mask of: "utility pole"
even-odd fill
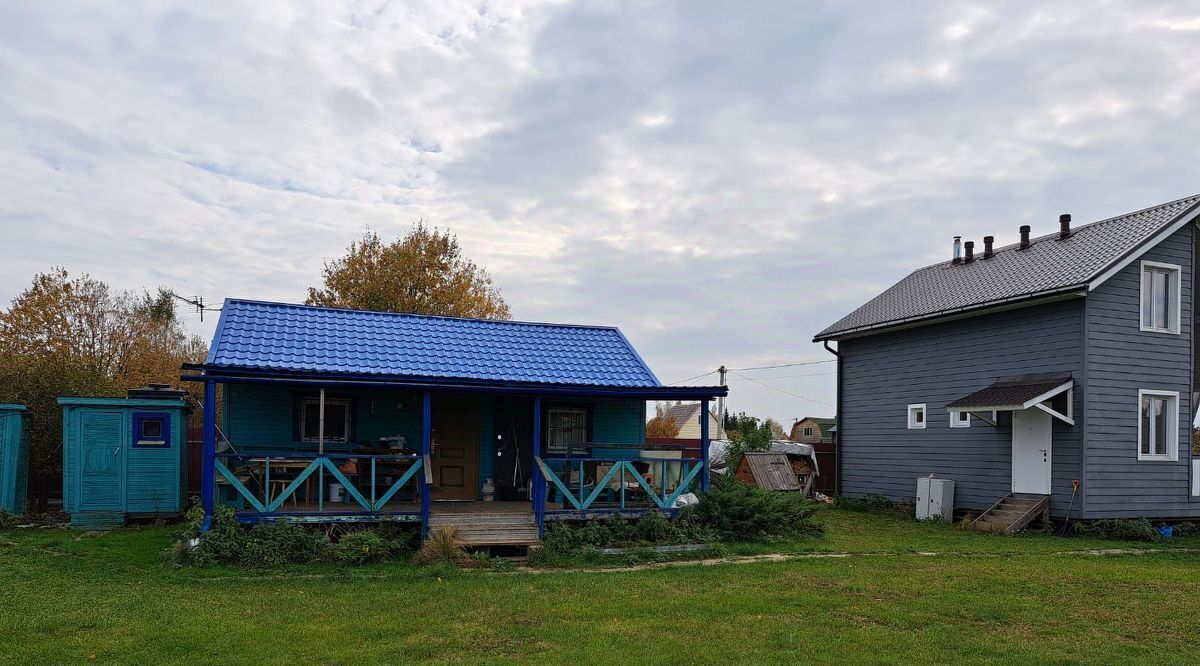
[[[718,402],[718,438],[722,440],[726,439],[725,426],[726,412],[726,400],[725,396],[720,396]],[[719,386],[726,387],[726,380],[727,370],[725,366],[721,365],[718,370],[719,374]]]

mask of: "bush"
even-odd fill
[[[1196,536],[1200,536],[1200,523],[1194,522],[1183,522],[1174,524],[1174,536],[1178,538],[1184,538]]]
[[[360,530],[345,534],[333,545],[331,559],[340,564],[349,564],[354,565],[372,563],[387,560],[392,556],[392,548],[388,540],[384,539],[378,532],[369,530]]]
[[[252,567],[264,567],[311,563],[325,558],[331,550],[330,539],[323,533],[295,524],[281,522],[257,526],[246,531],[239,564]]]
[[[362,529],[344,533],[336,541],[332,541],[327,530],[293,523],[280,522],[247,527],[238,523],[234,509],[223,505],[215,506],[211,529],[202,535],[203,508],[194,501],[175,535],[176,541],[166,550],[166,557],[175,564],[197,566],[228,564],[249,567],[267,567],[328,561],[349,565],[376,562],[391,558],[410,549],[415,530],[387,524],[371,529]]]
[[[460,566],[466,563],[468,559],[468,555],[455,526],[442,526],[430,530],[427,538],[413,557],[414,564],[428,565],[440,563]]]
[[[1,530],[17,525],[22,516],[13,513],[6,509],[0,508],[0,530]]]
[[[780,537],[818,538],[824,535],[824,527],[813,520],[818,505],[796,494],[777,492],[742,483],[731,477],[716,477],[709,492],[691,510],[689,518],[712,529],[723,541],[760,541]]]
[[[503,557],[493,557],[490,561],[490,566],[492,571],[498,573],[505,573],[515,571],[515,564],[510,560]]]
[[[1087,523],[1081,522],[1074,523],[1074,530],[1077,535],[1122,540],[1150,542],[1156,541],[1161,539],[1158,529],[1147,519],[1142,518],[1138,519],[1102,519]]]
[[[585,530],[591,527],[591,524],[582,528],[574,529],[561,522],[553,522],[545,526],[542,542],[542,549],[558,554],[564,554],[574,552],[582,543],[595,546],[589,542],[583,541],[581,537]],[[594,530],[587,532],[592,535]]]
[[[640,516],[634,527],[634,533],[637,541],[655,544],[672,544],[679,543],[681,535],[679,530],[660,511],[648,511]]]

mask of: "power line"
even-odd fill
[[[819,404],[830,407],[835,407],[832,404],[779,388],[742,374],[732,370],[730,371],[742,378],[779,392],[795,397]]]
[[[807,377],[828,376],[838,374],[836,372],[811,373],[779,375],[764,377],[757,377],[756,379],[765,381],[768,380],[783,379]]]
[[[740,368],[728,368],[729,372],[740,371],[748,371],[770,369],[793,367],[829,363],[834,363],[837,359],[830,359],[826,360],[797,362],[774,365],[760,366]]]
[[[668,381],[668,385],[675,385],[684,383],[692,381],[711,375],[715,374],[719,371],[713,370],[708,372],[685,379],[669,382]]]

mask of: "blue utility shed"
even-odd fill
[[[65,397],[57,399],[63,410],[63,509],[71,515],[72,526],[91,529],[119,526],[130,516],[140,517],[179,514],[186,506],[187,419],[190,412],[184,391],[159,385],[131,390],[127,398]]]
[[[0,404],[0,509],[19,514],[25,513],[26,507],[28,470],[27,409],[24,405],[12,404]]]

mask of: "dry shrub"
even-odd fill
[[[469,557],[465,547],[459,536],[457,528],[448,525],[431,529],[427,538],[417,551],[413,558],[414,563],[424,565],[443,563],[461,566],[467,563]]]

